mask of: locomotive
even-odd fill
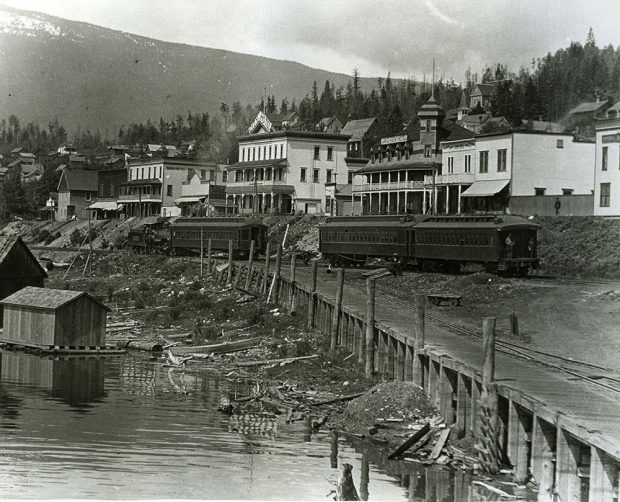
[[[206,250],[210,238],[213,251],[229,251],[229,241],[233,240],[233,256],[240,259],[249,257],[251,241],[255,243],[254,251],[255,255],[264,253],[267,241],[267,227],[259,220],[249,218],[229,217],[193,217],[191,218],[178,218],[173,221],[160,218],[145,222],[129,232],[128,243],[132,250],[143,253],[159,253],[177,255],[194,255],[200,252],[202,239],[202,248]]]
[[[538,268],[539,264],[537,253],[537,233],[539,226],[523,218],[509,215],[449,215],[437,216],[370,216],[329,218],[319,229],[319,248],[324,257],[333,265],[343,266],[362,265],[371,257],[390,259],[403,264],[410,263],[425,271],[437,271],[456,272],[464,265],[470,263],[482,265],[488,272],[524,276],[528,274],[530,268]]]

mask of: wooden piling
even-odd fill
[[[332,351],[335,350],[338,344],[338,332],[341,314],[344,280],[344,268],[339,268],[337,272],[337,280],[335,301],[332,318],[332,323],[330,333],[331,340],[330,347]]]
[[[577,501],[581,500],[581,479],[578,474],[579,467],[581,459],[581,444],[569,433],[558,427],[556,441],[556,460],[555,483],[555,491],[560,501]]]
[[[396,370],[396,381],[405,381],[405,360],[406,346],[402,341],[397,341],[397,347]]]
[[[618,483],[618,465],[604,452],[595,446],[591,446],[590,467],[589,498],[590,501],[612,501],[614,497],[614,485]]]
[[[367,301],[366,322],[366,334],[365,339],[366,343],[365,356],[365,374],[368,378],[372,376],[374,371],[374,336],[375,314],[375,300],[376,284],[374,279],[370,278],[366,280]]]
[[[316,293],[317,279],[318,263],[316,260],[312,262],[311,275],[311,280],[310,297],[308,307],[308,311],[307,326],[309,329],[313,328],[315,324],[314,320],[316,307]]]
[[[514,468],[515,481],[520,484],[525,484],[528,479],[528,444],[527,444],[529,433],[528,431],[529,421],[525,411],[516,403],[510,400],[509,405],[508,428],[508,456]]]
[[[480,420],[481,432],[479,455],[482,469],[489,474],[494,474],[498,472],[499,468],[500,457],[498,440],[499,436],[498,395],[494,376],[495,370],[495,331],[496,319],[489,317],[483,319],[483,350],[484,360],[482,380],[482,390],[480,411],[479,416]]]
[[[247,271],[247,275],[245,285],[245,290],[250,290],[252,280],[253,268],[254,253],[255,247],[255,241],[251,239],[250,245],[250,249],[248,258]]]
[[[408,344],[404,344],[405,355],[404,364],[404,374],[403,376],[405,381],[413,381],[413,365],[414,351],[413,347]]]
[[[554,498],[555,456],[556,433],[554,427],[538,417],[534,416],[532,429],[531,468],[532,474],[538,486],[538,502],[553,502]]]
[[[232,283],[233,275],[233,240],[229,240],[228,251],[228,264],[227,279],[227,283]]]
[[[469,433],[471,406],[471,380],[466,377],[460,370],[457,376],[457,399],[456,422],[458,430],[463,433]]]
[[[203,278],[204,260],[204,247],[203,232],[203,228],[201,225],[200,234],[200,276],[201,280]]]
[[[417,385],[422,385],[424,381],[424,370],[421,358],[419,352],[424,349],[425,339],[425,297],[418,294],[414,296],[413,320],[414,340],[414,348],[415,352],[414,357],[414,363],[413,380]]]

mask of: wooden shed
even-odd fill
[[[44,287],[44,279],[48,277],[46,271],[19,236],[13,235],[0,235],[0,300],[27,286]],[[0,323],[2,323],[2,307],[0,307]]]
[[[28,286],[4,299],[0,303],[4,308],[4,316],[2,342],[48,349],[62,348],[91,349],[104,346],[108,308],[96,299],[85,292],[40,288]]]

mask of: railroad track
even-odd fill
[[[600,380],[607,380],[620,385],[620,378],[615,376],[592,374],[596,372],[615,373],[613,369],[604,367],[594,364],[541,351],[503,340],[496,340],[496,350],[511,356],[540,364],[567,374],[575,379],[587,382],[620,395],[620,386],[612,386]],[[427,312],[427,317],[435,323],[443,326],[458,334],[482,339],[482,334],[441,318],[436,315]],[[397,298],[392,295],[387,295],[394,303],[410,309],[412,305]],[[572,368],[565,367],[571,365]]]

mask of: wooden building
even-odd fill
[[[47,278],[47,274],[45,270],[20,237],[15,235],[0,235],[0,300],[27,286],[43,287],[45,278]],[[2,321],[2,309],[0,306],[0,324]]]
[[[105,337],[107,314],[108,308],[86,292],[40,288],[28,286],[6,298],[0,302],[4,307],[3,342],[48,349],[69,347],[78,349],[102,347],[105,345]]]

